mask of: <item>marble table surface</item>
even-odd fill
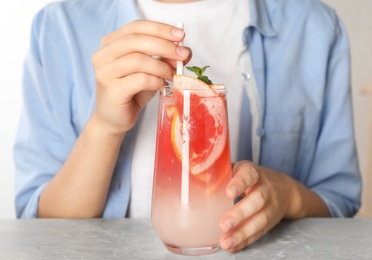
[[[297,221],[283,222],[257,242],[244,250],[233,254],[220,250],[213,254],[195,257],[178,255],[168,252],[152,229],[150,221],[144,220],[118,219],[56,220],[52,219],[16,220],[0,220],[0,259],[85,259],[126,259],[130,260],[141,259],[238,259],[351,259],[372,259],[372,219],[319,219],[312,218]]]

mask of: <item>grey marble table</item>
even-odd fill
[[[82,220],[57,220],[48,219],[44,220],[0,220],[0,259],[110,259],[218,259],[328,259],[372,259],[372,220],[362,219],[310,219],[288,222],[283,222],[257,242],[244,250],[234,254],[220,250],[213,254],[204,256],[194,257],[178,255],[168,252],[154,232],[149,221],[124,219],[106,220],[102,219]]]

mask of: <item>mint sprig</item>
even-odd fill
[[[207,84],[210,85],[212,84],[212,81],[205,75],[203,75],[203,74],[208,67],[210,67],[211,66],[206,66],[202,68],[200,68],[196,66],[191,66],[193,67],[186,67],[188,70],[194,72],[197,76],[198,79],[201,80]]]

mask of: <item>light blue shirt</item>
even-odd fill
[[[253,158],[260,164],[288,174],[322,197],[334,217],[352,216],[360,207],[361,181],[358,164],[353,126],[351,99],[349,47],[346,33],[343,26],[333,10],[316,0],[250,0],[250,26],[243,31],[249,52],[257,88],[252,90],[249,97],[253,129],[252,142]],[[30,50],[25,61],[23,85],[24,105],[14,149],[16,172],[16,217],[33,218],[37,216],[38,199],[43,189],[63,165],[95,106],[95,78],[90,56],[99,48],[102,37],[116,30],[125,24],[139,17],[134,0],[72,0],[50,4],[39,12],[33,21]],[[104,218],[125,217],[130,196],[130,173],[134,141],[137,130],[136,125],[126,136],[122,144],[103,214]]]

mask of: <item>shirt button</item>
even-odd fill
[[[243,81],[247,81],[251,79],[251,74],[246,72],[243,72],[242,75],[242,79]]]
[[[265,134],[265,130],[262,128],[257,128],[256,131],[256,135],[260,137],[263,137]]]

